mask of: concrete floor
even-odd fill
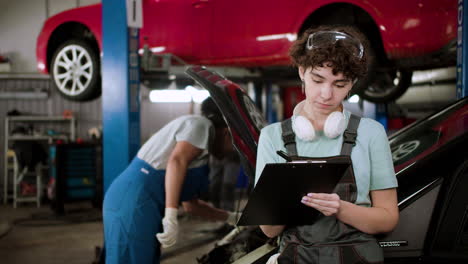
[[[56,218],[46,203],[42,208],[37,208],[32,204],[21,204],[16,210],[10,205],[0,205],[0,264],[35,264],[39,263],[56,264],[91,264],[95,258],[95,249],[102,245],[103,238],[102,234],[103,230],[100,211],[87,204],[82,204],[70,204],[65,207],[66,213],[65,217]],[[197,218],[183,216],[178,220],[181,229],[177,245],[167,249],[163,249],[161,264],[184,264],[197,263],[196,258],[208,253],[214,246],[215,241],[223,236],[222,234],[212,231],[221,227],[224,223],[212,223],[203,221]]]

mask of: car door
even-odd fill
[[[192,66],[187,69],[186,73],[199,84],[207,90],[221,111],[229,127],[233,140],[233,144],[240,156],[243,168],[252,183],[254,178],[257,146],[260,131],[267,123],[263,115],[249,96],[244,89],[213,71],[208,70],[204,67],[200,66]]]
[[[466,243],[468,235],[468,226],[466,206],[468,202],[466,193],[468,154],[466,147],[468,143],[468,96],[443,108],[442,110],[420,120],[390,136],[389,141],[398,182],[398,203],[400,211],[399,223],[393,231],[378,237],[386,258],[433,256],[439,257],[444,256],[440,263],[467,263],[467,250]]]
[[[208,29],[212,18],[211,5],[207,4],[205,0],[145,0],[143,6],[143,17],[144,23],[141,32],[141,45],[147,44],[153,52],[163,54],[170,53],[180,58],[187,63],[195,63],[202,58],[210,58],[209,33]]]

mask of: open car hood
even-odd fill
[[[215,72],[209,70],[202,66],[191,66],[186,69],[186,73],[200,85],[208,91],[222,113],[231,133],[233,140],[233,144],[238,153],[241,160],[244,171],[252,184],[255,173],[255,169],[257,146],[260,131],[267,123],[263,115],[243,88]]]

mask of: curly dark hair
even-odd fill
[[[292,64],[297,67],[301,66],[305,68],[310,68],[321,67],[325,63],[329,64],[333,69],[333,74],[342,73],[344,76],[353,80],[361,78],[367,75],[369,57],[368,52],[368,42],[362,33],[352,27],[346,26],[320,26],[315,28],[311,28],[307,30],[294,42],[289,51]],[[364,48],[364,54],[360,59],[355,55],[357,51],[355,47],[346,42],[338,41],[329,45],[309,50],[306,47],[309,35],[321,31],[335,31],[342,32],[351,36],[360,42]]]

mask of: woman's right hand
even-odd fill
[[[333,193],[329,194],[327,193],[309,193],[302,198],[301,202],[305,205],[313,208],[319,211],[326,216],[336,215],[339,211],[341,206],[341,200],[337,193]]]
[[[178,230],[177,209],[175,208],[165,208],[165,215],[162,221],[163,228],[163,232],[161,233],[156,234],[156,236],[162,247],[165,248],[173,246],[177,241]]]

